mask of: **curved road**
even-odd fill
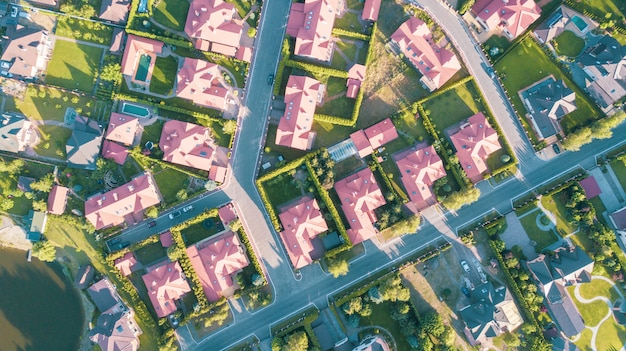
[[[287,257],[268,219],[254,183],[266,132],[272,89],[267,86],[267,77],[276,71],[291,0],[266,0],[263,8],[253,61],[247,86],[245,110],[239,120],[240,125],[233,150],[232,167],[229,180],[221,189],[205,194],[182,205],[194,204],[195,208],[212,208],[234,201],[257,254],[263,262],[268,277],[274,289],[274,303],[251,314],[235,303],[231,304],[235,320],[232,325],[225,327],[202,340],[195,340],[188,328],[178,328],[177,334],[183,350],[223,350],[254,334],[261,340],[263,349],[269,349],[270,326],[312,304],[321,309],[327,306],[327,296],[382,269],[393,266],[415,252],[444,236],[452,241],[456,250],[469,251],[456,241],[455,230],[493,210],[503,213],[511,212],[511,199],[522,195],[531,189],[577,167],[589,169],[595,167],[593,156],[626,142],[620,135],[626,135],[626,124],[616,128],[613,138],[594,142],[575,153],[565,152],[547,163],[537,158],[500,88],[483,70],[481,64],[485,59],[467,30],[456,15],[436,0],[423,0],[421,5],[435,17],[460,51],[467,67],[474,76],[520,161],[520,171],[516,176],[494,188],[486,182],[479,183],[482,195],[479,201],[456,212],[441,213],[435,207],[424,212],[424,222],[417,235],[405,236],[381,247],[367,241],[365,256],[351,262],[349,274],[336,280],[321,271],[318,264],[301,269],[302,279],[296,280]],[[124,240],[137,241],[168,228],[193,216],[194,210],[169,221],[165,212],[158,220],[156,227],[148,228],[146,221],[126,230],[122,235]]]

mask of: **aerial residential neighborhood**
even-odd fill
[[[0,342],[2,350],[438,351],[454,350],[539,351],[626,349],[626,61],[626,3],[619,0],[23,0],[0,3]]]

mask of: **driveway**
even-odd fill
[[[505,242],[507,249],[511,249],[514,246],[520,246],[524,254],[528,260],[532,260],[538,256],[535,250],[535,247],[531,245],[531,239],[527,235],[515,212],[511,212],[506,215],[507,228],[504,233],[500,234],[500,238]]]

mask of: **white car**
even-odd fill
[[[16,18],[17,17],[19,12],[19,8],[15,6],[12,6],[10,12],[10,16],[14,18]]]
[[[181,215],[181,211],[179,210],[180,211],[176,211],[169,214],[169,218],[172,219],[173,219]]]
[[[184,213],[185,211],[185,213],[190,211],[193,210],[193,205],[187,205],[189,206],[185,206],[182,210]]]
[[[470,268],[467,262],[468,261],[462,260],[460,263],[465,272],[469,273],[470,272]]]

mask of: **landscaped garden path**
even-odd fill
[[[613,312],[613,305],[612,301],[608,298],[604,296],[596,296],[590,299],[584,298],[580,293],[580,289],[583,284],[577,284],[574,291],[576,299],[583,304],[590,304],[599,301],[603,302],[607,305],[608,309],[607,313],[596,325],[592,326],[585,325],[592,333],[590,344],[590,348],[594,350],[598,350],[596,345],[596,341],[600,328],[608,319],[612,318]],[[609,284],[613,290],[617,292],[622,299],[624,299],[624,296],[620,290],[618,289],[613,281],[603,276],[592,276],[592,280],[601,280]],[[623,345],[619,350],[622,351],[626,349]],[[577,341],[579,337],[577,337]]]

